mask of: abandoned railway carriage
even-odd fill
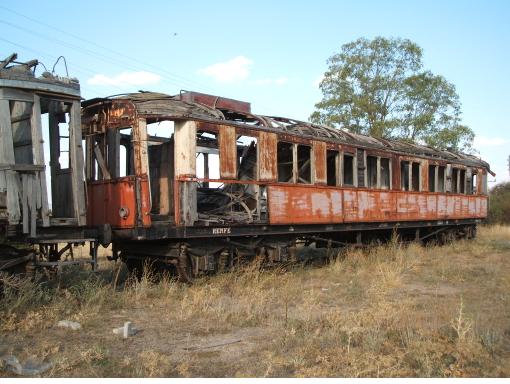
[[[84,180],[84,159],[82,146],[80,92],[79,81],[68,77],[61,77],[46,71],[38,78],[34,74],[39,61],[18,62],[16,53],[0,61],[0,270],[23,271],[26,265],[52,268],[57,265],[89,263],[96,267],[97,243],[94,232],[88,233],[86,225],[86,202]],[[72,252],[75,245],[90,244],[90,258],[75,259]],[[24,243],[28,242],[37,245],[37,252],[26,247],[22,249],[10,246],[13,240]]]
[[[342,246],[348,243],[366,243],[378,238],[388,238],[395,229],[402,237],[425,240],[433,237],[474,236],[477,224],[487,214],[487,174],[491,172],[488,164],[473,156],[353,134],[344,131],[283,118],[252,115],[249,103],[192,92],[184,92],[176,96],[142,92],[109,98],[93,99],[82,103],[82,129],[86,142],[87,224],[101,229],[103,241],[113,243],[114,257],[119,256],[132,268],[137,268],[147,258],[175,269],[184,280],[203,273],[227,269],[247,258],[257,255],[274,262],[296,259],[296,243],[313,243],[320,247]]]

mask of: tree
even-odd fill
[[[429,145],[441,149],[452,148],[458,150],[470,150],[474,134],[470,128],[461,124],[461,105],[454,86],[443,77],[423,70],[422,51],[419,46],[407,39],[389,39],[377,37],[372,40],[362,38],[342,46],[340,53],[335,54],[328,59],[328,68],[319,86],[323,94],[323,99],[315,105],[316,111],[309,117],[312,122],[347,129],[353,132],[379,137],[404,140]]]
[[[488,222],[491,223],[506,224],[510,224],[510,182],[505,182],[507,183],[502,183],[495,186],[490,190],[489,196],[490,200],[488,216]]]

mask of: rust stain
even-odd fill
[[[224,125],[220,126],[218,141],[219,143],[220,157],[219,155],[220,163],[220,177],[227,179],[232,179],[237,177],[237,155],[236,132],[235,127]]]
[[[272,185],[268,188],[270,220],[271,224],[307,224],[355,222],[418,221],[425,220],[458,219],[474,217],[483,218],[486,214],[487,197],[454,195],[397,191],[377,191],[361,189],[346,189],[326,187],[316,188],[293,186]]]
[[[87,187],[88,194],[87,225],[93,226],[105,224],[111,224],[113,228],[134,228],[136,224],[137,211],[136,204],[136,180],[135,175],[111,180],[98,181],[89,183]],[[147,178],[140,180],[141,187],[142,209],[143,226],[150,226],[151,222],[150,216],[149,189]]]
[[[315,181],[316,184],[327,184],[326,163],[326,143],[321,141],[313,141],[313,153],[314,157]]]
[[[277,163],[276,159],[277,151],[277,135],[273,133],[264,132],[260,132],[259,137],[258,154],[259,164],[258,173],[260,181],[276,181],[277,177]]]
[[[277,186],[276,185],[268,187],[268,201],[270,213],[270,224],[284,224],[288,223],[301,224],[330,223],[342,223],[342,191],[333,189],[324,189],[288,186]]]

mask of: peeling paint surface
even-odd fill
[[[424,193],[397,191],[361,190],[334,188],[315,188],[296,186],[272,185],[268,187],[270,220],[270,224],[311,224],[320,223],[406,221],[476,218],[482,218],[486,216],[487,201],[485,197],[475,196],[448,195],[432,193]]]

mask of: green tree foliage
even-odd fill
[[[328,59],[329,67],[320,83],[323,99],[315,105],[316,110],[310,117],[311,122],[347,129],[353,132],[380,137],[398,139],[425,144],[444,149],[451,147],[457,150],[468,150],[471,146],[474,135],[470,128],[461,124],[461,105],[454,86],[443,77],[423,70],[422,51],[419,46],[407,39],[391,39],[377,37],[372,40],[362,38],[342,46],[340,53],[335,54]]]
[[[491,223],[510,224],[510,182],[502,183],[495,186],[490,190],[489,197],[489,204],[488,221]]]

